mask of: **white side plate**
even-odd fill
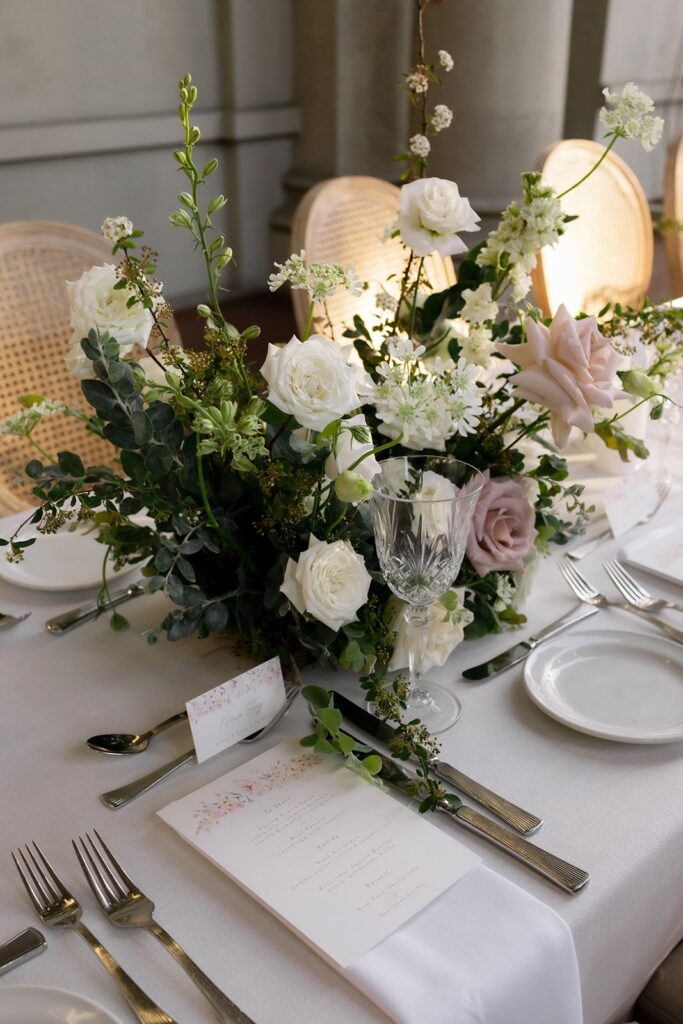
[[[9,1024],[66,1024],[122,1024],[120,1020],[97,1004],[78,994],[55,988],[40,986],[11,986],[3,985],[0,989],[0,1020]]]
[[[69,591],[100,585],[102,577],[102,565],[106,549],[104,545],[96,541],[94,532],[87,533],[79,529],[72,531],[64,529],[55,534],[45,535],[38,534],[34,527],[28,527],[21,531],[19,539],[26,539],[32,536],[37,538],[34,544],[25,549],[24,559],[18,563],[11,563],[6,560],[4,553],[7,549],[0,549],[0,578],[15,585],[31,589],[55,591]],[[112,580],[135,571],[135,567],[128,566],[116,573],[109,561],[107,569],[107,579]]]
[[[625,543],[620,550],[619,558],[633,566],[644,570],[663,579],[683,586],[683,529],[678,521],[655,529],[651,529],[642,535]]]
[[[654,636],[620,631],[587,631],[573,635],[569,634],[543,643],[526,659],[524,674],[526,690],[533,701],[551,717],[580,732],[610,740],[634,743],[664,743],[683,740],[683,645]]]

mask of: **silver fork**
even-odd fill
[[[0,632],[11,628],[27,619],[32,613],[28,612],[19,616],[15,616],[8,613],[0,613]]]
[[[595,536],[567,552],[566,557],[578,561],[593,551],[608,537],[613,533],[609,525]],[[657,483],[656,488],[658,499],[655,507],[634,525],[643,525],[652,519],[668,496],[671,489],[671,479],[667,477]]]
[[[97,830],[93,830],[99,842],[99,848],[90,835],[73,842],[74,850],[90,886],[104,913],[113,924],[124,928],[128,927],[141,928],[151,933],[177,961],[211,1004],[222,1024],[253,1024],[252,1020],[237,1007],[204,973],[173,938],[153,919],[154,903],[133,882],[106,845]]]
[[[670,609],[683,612],[683,605],[664,599],[655,597],[641,585],[635,579],[617,559],[604,562],[603,567],[612,581],[629,603],[644,610],[654,612],[666,609]]]
[[[582,602],[598,607],[613,607],[625,610],[656,626],[677,642],[683,643],[683,631],[676,629],[663,620],[627,602],[611,601],[594,587],[587,580],[565,556],[559,564],[560,571],[575,594]]]
[[[79,903],[67,890],[38,846],[33,842],[36,857],[29,847],[25,846],[26,856],[20,848],[12,857],[25,888],[41,920],[49,927],[63,927],[76,931],[88,944],[115,981],[141,1024],[176,1024],[173,1018],[158,1007],[121,967],[109,952],[80,920],[82,911]]]

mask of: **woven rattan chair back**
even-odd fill
[[[665,177],[663,210],[665,219],[677,221],[677,225],[683,225],[683,134],[669,147]],[[672,226],[664,229],[664,235],[673,297],[683,296],[683,229],[679,226]]]
[[[653,232],[651,215],[645,195],[635,175],[622,159],[610,152],[592,176],[562,200],[563,211],[580,219],[569,223],[557,245],[543,249],[532,274],[535,300],[546,316],[553,315],[562,302],[574,314],[583,311],[596,314],[608,301],[637,306],[646,294],[651,277],[653,261]],[[553,145],[545,154],[539,166],[544,178],[559,194],[586,174],[604,151],[604,146],[589,140],[564,140]]]
[[[376,297],[383,287],[397,295],[407,259],[407,251],[398,238],[385,238],[385,233],[397,220],[399,188],[381,179],[363,176],[345,176],[324,181],[307,192],[297,208],[292,227],[292,251],[298,253],[304,248],[307,262],[331,262],[353,267],[369,288],[358,298],[339,288],[326,302],[335,340],[341,340],[344,326],[352,324],[354,314],[360,314],[369,328],[374,324],[377,313]],[[455,283],[456,279],[451,259],[434,254],[425,259],[423,274],[433,291],[440,291]],[[297,329],[302,334],[309,307],[308,293],[295,289],[292,293]],[[328,316],[319,302],[314,311],[314,329],[329,335]]]
[[[37,394],[62,401],[75,408],[91,412],[82,394],[79,381],[68,375],[64,362],[71,335],[68,295],[65,280],[76,280],[87,268],[113,260],[110,248],[101,237],[80,227],[49,221],[26,221],[0,224],[0,419],[18,411],[17,397],[24,394]],[[51,455],[65,449],[77,451],[86,463],[116,465],[111,445],[85,430],[81,422],[71,417],[56,416],[44,420],[36,430],[34,437]],[[0,512],[17,511],[36,503],[31,494],[31,483],[23,476],[23,467],[31,456],[31,448],[22,437],[0,436]],[[179,341],[178,329],[173,325],[173,340]]]

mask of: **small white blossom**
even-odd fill
[[[638,141],[648,153],[656,146],[661,137],[664,123],[661,117],[653,116],[654,101],[631,81],[625,85],[621,94],[613,93],[606,87],[603,91],[606,106],[600,109],[599,121],[607,128],[608,134]]]
[[[305,252],[303,249],[300,254],[293,254],[282,264],[275,262],[277,272],[270,275],[268,281],[270,291],[275,291],[288,281],[292,288],[307,290],[313,301],[320,301],[330,296],[339,287],[343,287],[354,297],[360,295],[363,289],[362,281],[353,267],[344,267],[338,264],[311,263],[307,266],[305,260]]]
[[[132,233],[133,229],[133,222],[128,218],[123,216],[106,218],[101,227],[101,231],[104,238],[114,244]]]
[[[522,203],[514,202],[506,207],[498,226],[489,236],[477,259],[479,266],[491,265],[497,267],[507,265],[511,271],[515,266],[519,266],[518,275],[529,274],[536,264],[537,253],[546,245],[554,245],[564,231],[564,214],[559,200],[553,188],[542,180],[540,173],[528,172],[522,175],[524,199]],[[518,276],[518,292],[524,283],[524,279]]]
[[[443,67],[446,72],[450,72],[454,66],[454,62],[451,54],[447,51],[442,49],[438,51],[439,64]]]
[[[418,94],[422,94],[427,92],[429,85],[429,80],[427,75],[422,69],[418,68],[405,76],[408,89],[413,92]]]
[[[495,345],[491,331],[485,325],[470,325],[468,332],[458,339],[461,347],[462,357],[466,363],[485,368],[489,365]]]
[[[498,313],[498,304],[492,297],[492,287],[490,283],[485,283],[474,289],[465,289],[462,293],[464,304],[461,314],[462,318],[472,323],[480,324],[488,320],[495,320]]]
[[[429,155],[431,148],[430,142],[426,136],[418,133],[411,137],[410,142],[410,150],[412,154],[422,159],[425,159]]]
[[[446,129],[451,125],[453,117],[453,112],[446,104],[439,104],[435,106],[431,121],[432,128],[438,133]]]
[[[28,436],[38,424],[42,418],[66,412],[67,408],[65,404],[59,401],[47,400],[42,400],[19,410],[18,412],[0,421],[0,436]]]
[[[510,275],[512,287],[512,298],[513,302],[520,302],[527,296],[532,284],[531,276],[525,270],[521,263],[513,266]]]
[[[425,346],[421,345],[415,348],[411,338],[405,337],[394,336],[388,339],[387,349],[391,358],[399,362],[405,362],[414,361],[420,358],[425,352]]]

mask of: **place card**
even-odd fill
[[[198,763],[204,762],[269,723],[287,699],[279,657],[275,658],[244,672],[187,702],[186,707]]]
[[[164,821],[332,963],[345,968],[427,906],[479,863],[479,858],[399,800],[348,770],[339,757],[317,754],[290,739],[158,812]]]
[[[657,475],[642,469],[636,476],[623,477],[615,486],[604,492],[602,499],[611,530],[615,538],[625,533],[638,523],[656,507],[659,499],[657,488]]]

